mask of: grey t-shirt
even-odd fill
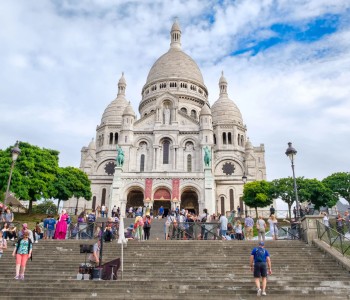
[[[256,223],[258,228],[259,228],[259,231],[265,231],[265,227],[266,223],[263,219],[258,219]]]

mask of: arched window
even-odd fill
[[[106,197],[106,190],[104,187],[102,190],[101,207],[103,205],[105,205]]]
[[[92,205],[92,210],[95,210],[96,208],[96,196],[93,196]]]
[[[226,134],[224,131],[223,136],[223,144],[227,144],[226,138]]]
[[[187,113],[187,109],[184,107],[182,107],[181,110],[181,112],[185,113],[186,115]]]
[[[125,138],[125,143],[127,143],[127,139],[128,140],[126,135]]]
[[[232,144],[232,140],[231,133],[230,131],[228,134],[228,144]]]
[[[192,172],[192,156],[189,154],[187,157],[187,172]]]
[[[224,215],[225,215],[225,201],[224,197],[221,197],[221,214]]]
[[[113,133],[110,133],[109,140],[109,144],[113,144]]]
[[[167,140],[166,139],[163,143],[163,164],[169,164],[169,158],[170,142]]]
[[[114,136],[114,144],[118,144],[118,133],[115,133]]]
[[[143,153],[140,158],[140,172],[144,172],[145,160],[145,156]]]
[[[191,117],[196,119],[197,117],[197,112],[195,110],[191,110]]]
[[[214,133],[213,137],[214,143],[216,146],[216,135]]]
[[[230,210],[233,211],[234,209],[234,196],[233,189],[231,189],[229,190],[230,204]]]
[[[240,134],[238,134],[238,138],[237,139],[238,145],[240,145]]]
[[[241,146],[244,146],[244,137],[245,136],[241,135]]]

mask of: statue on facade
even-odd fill
[[[124,163],[124,152],[122,148],[117,145],[117,150],[116,165],[122,167]]]
[[[167,105],[164,109],[164,124],[169,125],[170,123],[170,110],[168,106]]]
[[[207,145],[204,149],[204,162],[206,167],[209,167],[210,166],[211,158],[211,153],[209,148],[208,147]]]

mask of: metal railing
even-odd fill
[[[198,222],[184,222],[178,223],[173,222],[169,224],[168,235],[171,240],[215,240],[222,239],[220,232],[220,223]]]
[[[316,222],[317,226],[317,229],[318,239],[322,240],[342,254],[342,255],[347,257],[350,258],[350,240],[341,233],[340,233],[333,229],[329,227],[324,225],[324,224],[317,220]]]
[[[289,226],[277,226],[278,230],[278,238],[276,239],[289,240],[298,240],[303,239],[303,232],[300,223],[294,223],[296,224],[292,224]]]
[[[100,238],[103,234],[104,240],[109,239],[113,240],[118,239],[119,222],[80,222],[78,223],[70,223],[68,227],[67,234],[67,239],[91,239]],[[102,228],[104,229],[102,233]]]

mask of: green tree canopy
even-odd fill
[[[77,197],[77,207],[78,205],[78,201],[80,197],[85,199],[90,200],[92,196],[90,185],[90,181],[85,173],[79,169],[72,167],[67,167],[63,168],[58,169],[57,177],[54,183],[54,191],[55,189],[54,195],[58,200],[58,208],[61,200],[65,201],[73,197]]]
[[[59,151],[37,147],[24,142],[19,142],[19,148],[21,149],[21,153],[16,162],[13,172],[10,189],[20,199],[29,201],[29,212],[32,208],[32,202],[42,198],[51,198],[53,195],[53,183],[56,177],[58,166],[58,159]],[[12,161],[11,152],[11,146],[5,150],[0,151],[0,190],[5,192],[6,188]]]
[[[338,199],[341,197],[345,199],[349,202],[350,202],[350,173],[348,172],[337,172],[339,173],[334,173],[331,175],[327,177],[322,181],[324,185],[325,185],[330,189],[337,195]]]
[[[301,186],[300,191],[301,201],[309,201],[314,204],[316,209],[318,209],[322,206],[326,206],[331,207],[335,205],[338,199],[337,198],[330,188],[329,188],[320,181],[316,179],[304,179]]]
[[[291,217],[291,208],[296,199],[294,188],[294,179],[291,177],[287,177],[289,178],[284,178],[276,179],[271,182],[273,190],[273,197],[276,198],[281,198],[281,200],[285,202],[288,206],[289,217]],[[296,180],[297,189],[300,202],[304,201],[305,196],[303,192],[300,191],[303,186],[304,177],[297,177]]]
[[[257,210],[258,207],[262,208],[271,205],[273,202],[273,191],[272,184],[269,182],[263,180],[261,181],[255,181],[247,183],[244,187],[243,200],[247,206],[252,207],[254,207],[256,211],[256,216],[258,215]]]

